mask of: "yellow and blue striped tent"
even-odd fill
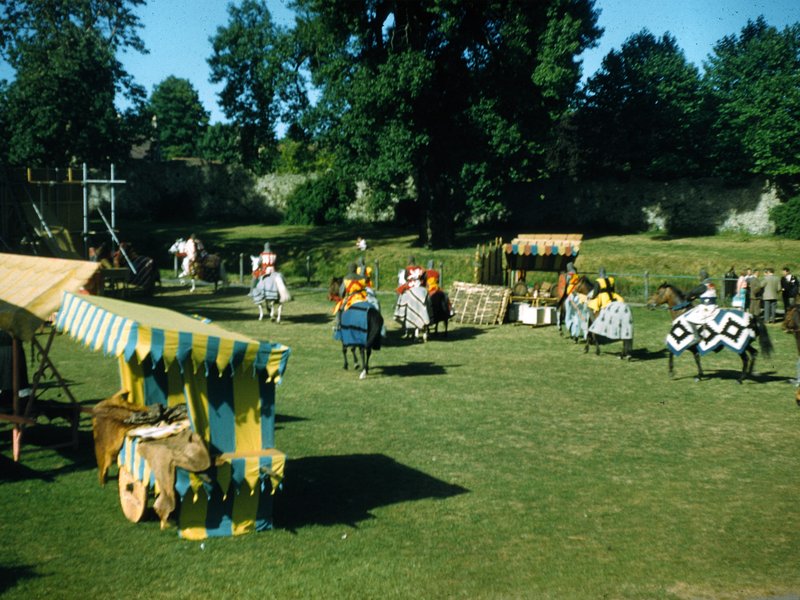
[[[65,293],[56,320],[56,328],[91,349],[119,359],[122,387],[130,391],[130,400],[139,405],[187,403],[192,428],[207,442],[214,464],[203,478],[179,469],[176,478],[176,490],[180,499],[179,531],[181,535],[191,539],[238,534],[271,528],[272,494],[283,477],[285,455],[274,448],[275,402],[275,385],[283,375],[290,352],[287,346],[252,339],[206,322],[165,309],[137,304],[111,298]],[[118,461],[136,478],[152,483],[150,470],[138,454],[135,441],[127,441]]]

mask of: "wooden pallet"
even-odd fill
[[[455,314],[453,320],[458,323],[489,325],[502,324],[504,319],[512,291],[507,287],[468,283],[456,281],[451,285],[450,298]]]

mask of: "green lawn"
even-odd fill
[[[606,346],[598,358],[559,336],[555,328],[452,326],[449,338],[416,345],[400,340],[398,326],[390,322],[387,346],[373,356],[371,374],[365,382],[341,368],[341,348],[331,338],[330,305],[321,289],[299,288],[280,325],[256,321],[257,312],[240,288],[218,293],[169,288],[152,301],[182,312],[203,314],[232,330],[289,345],[293,351],[283,383],[277,390],[277,446],[289,455],[283,489],[276,496],[274,531],[196,543],[159,530],[158,520],[132,525],[121,515],[115,478],[104,488],[98,487],[88,420],[84,421],[80,451],[43,449],[41,445],[67,436],[62,421],[28,431],[20,465],[10,462],[10,433],[1,431],[0,593],[9,598],[409,598],[757,598],[800,594],[800,509],[797,502],[800,410],[787,379],[794,376],[797,356],[792,337],[770,325],[776,351],[771,359],[759,358],[757,377],[738,386],[739,357],[727,351],[703,360],[709,379],[695,384],[693,360],[685,355],[676,360],[677,379],[669,381],[663,343],[669,322],[666,312],[635,307],[634,361],[618,361],[619,344]],[[587,240],[579,267],[630,265],[625,248],[647,249],[674,273],[692,274],[695,264],[678,269],[700,244],[713,248],[720,265],[799,256],[798,245],[758,239],[672,240],[638,236]],[[88,352],[67,338],[57,338],[54,358],[81,402],[92,403],[119,388],[115,360]],[[234,240],[271,238],[288,247],[289,228],[224,234]],[[338,261],[350,252],[350,231],[325,239]],[[400,236],[386,238],[387,252],[401,253]],[[384,316],[390,318],[393,295],[382,294]]]

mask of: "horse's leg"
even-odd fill
[[[263,320],[264,316],[264,312],[263,303],[259,303],[258,305],[259,311],[259,321]]]
[[[444,322],[444,337],[447,337],[448,335],[449,319],[445,319]]]
[[[347,350],[347,346],[344,344],[342,344],[342,351],[344,360],[344,364],[343,366],[344,370],[348,370]]]
[[[275,301],[273,300],[269,302],[270,310],[270,321],[274,321],[275,319]]]
[[[694,381],[698,382],[702,379],[704,375],[700,361],[700,357],[699,353],[695,347],[692,347],[691,349],[698,371]]]
[[[196,286],[195,278],[193,276],[191,279],[191,287],[190,292],[194,293]]]
[[[748,354],[746,350],[740,354],[740,358],[742,362],[742,368],[739,376],[736,381],[741,385],[748,371]]]
[[[668,361],[668,376],[671,378],[675,377],[674,376],[674,354],[671,352],[669,352]]]
[[[367,359],[365,355],[366,351],[364,346],[359,346],[360,353],[362,366],[362,370],[359,376],[359,379],[365,379],[368,372]]]
[[[279,302],[277,307],[277,311],[276,322],[280,324],[282,308],[282,304]]]
[[[583,350],[585,354],[588,353],[590,347],[592,334],[587,334],[584,345],[584,350]],[[576,342],[577,344],[577,339]]]
[[[359,364],[358,359],[356,352],[356,348],[355,346],[351,346],[352,356],[353,356],[354,368],[357,370],[359,368]]]
[[[758,355],[758,350],[752,346],[748,346],[747,351],[750,353],[748,370],[747,374],[749,376],[753,375],[754,371],[754,367],[757,355]]]
[[[424,326],[423,329],[422,338],[424,343],[428,341],[428,336],[429,326]]]

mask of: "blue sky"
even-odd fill
[[[593,74],[599,67],[603,57],[612,49],[618,49],[626,38],[644,28],[659,36],[668,31],[674,36],[690,61],[700,68],[716,42],[726,35],[738,34],[748,20],[763,14],[769,24],[781,28],[788,24],[800,22],[800,0],[597,0],[596,7],[601,10],[599,24],[605,31],[598,47],[585,52],[581,57],[585,76]],[[224,121],[224,117],[218,107],[216,95],[222,87],[208,83],[209,70],[206,60],[211,54],[210,36],[227,23],[227,0],[149,0],[148,5],[138,11],[144,27],[140,34],[151,52],[146,56],[132,51],[120,56],[126,69],[150,93],[156,85],[171,75],[188,79],[197,90],[203,105],[210,113],[212,122]],[[291,26],[293,17],[287,6],[288,0],[266,0],[274,20],[279,24]],[[0,63],[0,78],[11,76],[10,70]]]

